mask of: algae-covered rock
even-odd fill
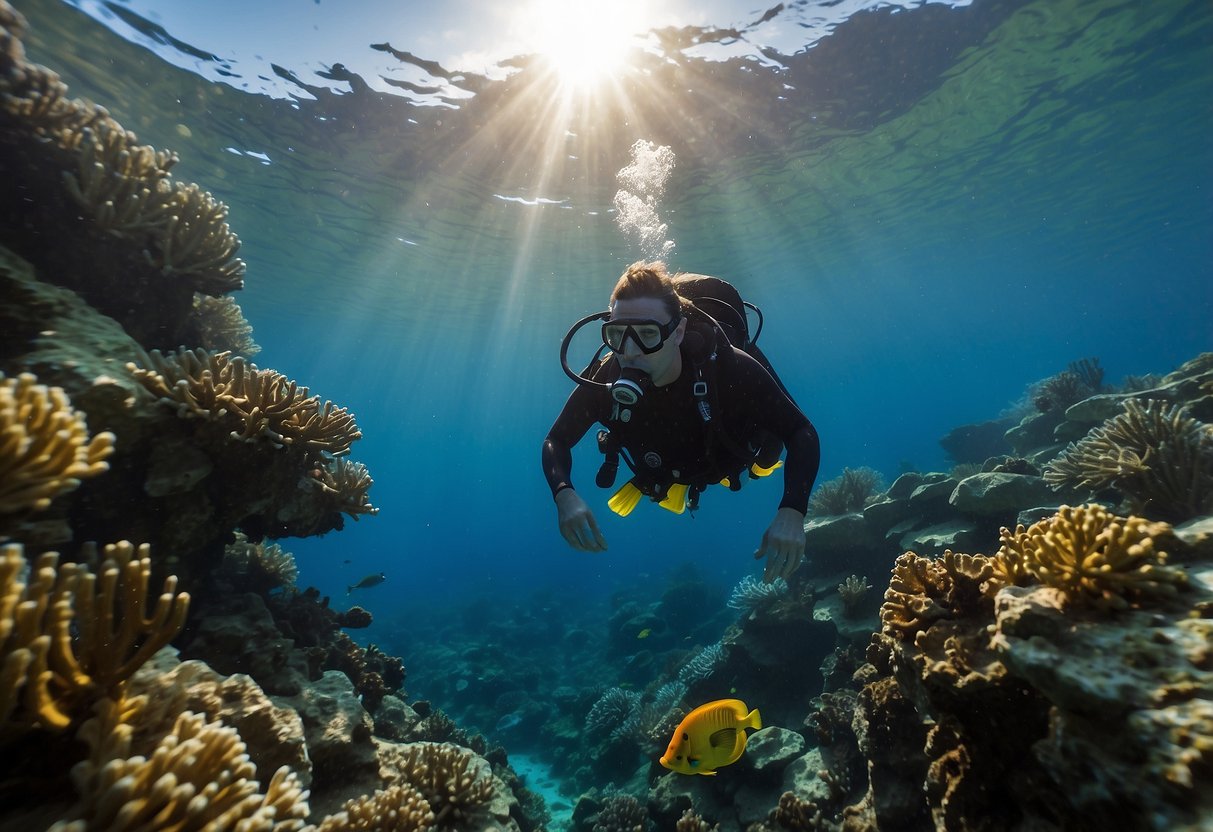
[[[1014,514],[1024,507],[1040,505],[1057,499],[1056,492],[1040,477],[1019,474],[1001,473],[979,473],[966,478],[957,485],[949,498],[950,504],[958,511],[967,515],[979,517],[985,516],[1004,517]]]

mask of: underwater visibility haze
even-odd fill
[[[39,405],[18,409],[36,382],[62,388],[88,420],[73,432],[78,464],[48,486],[8,446],[0,508],[6,599],[85,597],[66,562],[90,563],[83,541],[152,543],[146,571],[118,566],[125,588],[181,581],[127,646],[136,658],[86,662],[87,613],[19,644],[7,635],[1,740],[32,756],[38,788],[0,821],[0,828],[104,829],[101,765],[123,753],[91,741],[85,777],[35,754],[40,738],[145,726],[123,740],[130,772],[185,709],[210,715],[211,726],[177,723],[181,742],[207,743],[235,725],[259,772],[262,828],[633,829],[942,829],[1185,828],[1213,825],[1213,680],[1208,660],[1213,497],[1213,6],[1203,0],[1034,0],[644,3],[185,2],[119,0],[1,0],[0,157],[4,395],[32,437]],[[603,309],[621,271],[641,259],[726,279],[762,311],[760,346],[821,438],[821,465],[807,520],[806,560],[790,581],[764,585],[753,554],[780,499],[782,471],[733,492],[709,487],[697,511],[676,516],[647,501],[620,518],[592,482],[601,460],[591,431],[574,451],[573,481],[601,524],[607,552],[576,552],[563,541],[540,464],[540,443],[575,385],[560,367],[560,344],[573,322]],[[762,711],[762,720],[699,729],[694,748],[712,748],[711,778],[659,760],[686,715],[715,699]],[[594,325],[572,338],[568,364],[579,371],[601,345]],[[207,696],[188,686],[213,674],[249,674]],[[388,804],[411,807],[396,828],[376,819]],[[248,718],[273,700],[278,729]],[[48,549],[64,562],[21,575]],[[1078,564],[1051,547],[1072,533]],[[138,692],[169,704],[122,709]],[[82,662],[79,674],[54,665],[67,651]],[[153,651],[171,642],[188,667]]]

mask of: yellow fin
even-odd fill
[[[673,483],[668,489],[666,497],[658,504],[662,507],[676,514],[680,514],[684,512],[687,502],[688,485],[681,483]]]
[[[726,477],[719,481],[719,485],[726,487],[730,487],[731,482],[729,478]]]
[[[764,468],[756,463],[751,464],[750,468],[750,472],[753,477],[760,478],[768,476],[783,465],[782,460],[777,460],[771,467]]]
[[[630,479],[608,499],[608,507],[622,518],[628,516],[639,502],[643,494]]]

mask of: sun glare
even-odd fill
[[[637,0],[537,0],[525,10],[522,26],[532,51],[544,57],[550,62],[563,84],[572,87],[585,87],[606,79],[625,64],[628,52],[634,45],[634,39],[648,28],[646,4]]]

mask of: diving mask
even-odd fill
[[[601,326],[602,342],[614,352],[623,352],[626,342],[630,339],[643,354],[647,355],[655,353],[661,349],[682,320],[680,315],[663,324],[651,319],[614,319],[605,321]]]

